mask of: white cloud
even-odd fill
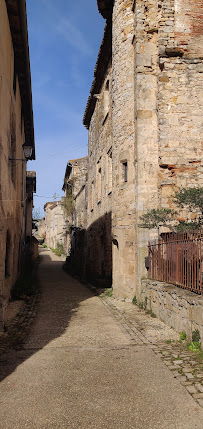
[[[66,40],[68,44],[76,49],[81,53],[85,55],[92,55],[92,49],[85,39],[84,35],[81,31],[70,19],[66,18],[59,12],[60,8],[55,6],[50,0],[40,0],[44,3],[49,14],[49,19],[53,21],[52,28]]]
[[[56,26],[56,31],[62,35],[68,43],[83,54],[86,55],[90,55],[92,54],[92,50],[85,40],[84,36],[80,30],[71,22],[66,18],[62,18]]]

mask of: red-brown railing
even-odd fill
[[[158,281],[170,283],[197,293],[203,293],[203,232],[189,232],[187,233],[172,233],[162,234],[162,238],[155,243],[149,243],[149,278]]]

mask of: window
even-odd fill
[[[92,182],[91,187],[91,211],[95,210],[94,209],[94,182]]]
[[[107,154],[107,192],[109,195],[112,191],[112,149],[110,149]]]
[[[11,250],[10,235],[8,231],[7,232],[6,241],[6,245],[5,262],[5,277],[8,277],[10,274],[10,254]]]
[[[109,80],[107,80],[105,87],[104,93],[103,104],[104,118],[103,123],[103,125],[108,115],[109,111]]]
[[[123,161],[125,162],[122,162],[123,166],[123,178],[124,182],[127,182],[128,180],[128,165],[127,161]]]
[[[101,201],[101,168],[99,163],[98,165],[97,181],[97,198],[99,204]]]

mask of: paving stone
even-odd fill
[[[197,401],[202,408],[203,406],[203,400],[201,399],[197,399]]]
[[[203,393],[197,393],[192,396],[196,399],[203,399]]]
[[[177,377],[179,381],[183,383],[184,382],[186,381],[186,377],[181,375],[178,375]]]
[[[191,373],[187,373],[185,374],[188,379],[194,379],[194,377]]]
[[[174,378],[175,377],[177,377],[181,374],[177,371],[173,371]]]
[[[195,386],[198,391],[203,393],[203,385],[199,383],[196,383]]]
[[[178,365],[172,365],[167,367],[171,370],[175,370],[181,367]]]
[[[186,388],[190,394],[197,394],[197,390],[196,389],[193,385],[188,385],[190,386],[186,386]]]
[[[177,360],[173,361],[174,365],[180,365],[184,362],[181,360]]]
[[[192,371],[194,370],[190,367],[185,368],[187,367],[183,367],[182,370],[184,373],[188,373]]]
[[[167,361],[163,360],[163,363],[164,361],[165,365],[170,366],[171,365],[171,361]]]

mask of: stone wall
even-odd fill
[[[121,2],[117,0],[114,4],[112,20],[113,24],[112,33],[112,148],[113,170],[113,185],[112,196],[113,200],[112,209],[112,231],[114,240],[113,251],[113,287],[115,296],[122,298],[127,297],[133,297],[135,290],[135,279],[137,275],[136,268],[136,258],[137,248],[136,244],[135,207],[136,196],[135,191],[135,128],[134,105],[134,48],[133,44],[134,28],[134,15],[132,9],[133,2],[129,0]],[[127,177],[125,177],[125,169],[127,169]]]
[[[68,165],[70,166],[69,173],[65,176],[64,183],[65,197],[70,196],[70,191],[73,198],[73,226],[77,228],[86,228],[87,220],[87,203],[88,205],[87,198],[88,200],[87,193],[87,188],[88,166],[88,157],[84,157],[82,158],[68,161]]]
[[[63,200],[67,205],[67,209],[65,213],[67,224],[67,251],[70,271],[75,274],[79,275],[83,278],[85,277],[86,267],[87,241],[86,240],[87,216],[88,196],[87,192],[88,168],[88,157],[77,159],[69,160],[67,164],[64,180],[63,189],[65,193],[65,196]]]
[[[67,226],[64,213],[63,204],[63,200],[59,201],[55,201],[46,203],[44,208],[45,212],[45,242],[49,248],[55,249],[57,246],[57,244],[62,244],[66,252],[67,246]]]
[[[87,219],[87,223],[86,227],[87,231],[86,240],[87,252],[86,256],[87,260],[87,266],[86,275],[88,279],[94,282],[98,279],[98,281],[102,278],[111,283],[112,269],[112,238],[111,223],[112,201],[112,107],[112,67],[110,63],[105,71],[99,94],[96,95],[97,99],[96,105],[92,116],[89,128],[88,161],[88,177],[87,192],[88,198]]]
[[[142,290],[140,295],[138,298],[139,301],[145,303],[147,309],[151,311],[161,320],[178,332],[184,331],[190,340],[192,337],[192,332],[198,329],[200,331],[201,341],[203,345],[203,296],[197,295],[191,292],[168,284],[150,280],[142,280]]]
[[[202,161],[203,149],[203,130],[201,118],[203,105],[202,89],[203,85],[203,63],[202,59],[203,49],[201,42],[203,35],[201,19],[203,2],[187,1],[165,0],[161,2],[157,0],[137,0],[135,4],[135,85],[135,119],[136,123],[135,134],[136,160],[136,215],[138,258],[138,277],[136,283],[137,294],[141,292],[141,279],[148,276],[144,264],[144,259],[147,254],[147,243],[151,234],[139,228],[139,217],[150,209],[174,207],[173,200],[174,192],[180,187],[203,186],[203,165]],[[182,211],[179,217],[187,219],[189,213]]]
[[[113,268],[113,288],[115,297],[132,299],[135,294],[140,295],[142,291],[142,279],[147,278],[145,262],[149,237],[156,238],[158,232],[139,229],[140,216],[152,209],[173,207],[173,193],[178,187],[203,186],[202,153],[203,129],[201,120],[203,99],[202,94],[203,79],[202,66],[202,12],[203,0],[182,0],[117,0],[107,2],[98,2],[100,12],[107,20],[104,35],[95,70],[94,78],[84,117],[84,124],[89,130],[87,201],[87,223],[85,228],[86,264],[88,271],[95,270],[95,274],[101,275],[104,266]],[[109,165],[112,173],[109,180]]]
[[[0,256],[0,324],[1,326],[2,314],[8,302],[10,295],[10,291],[14,284],[22,268],[25,249],[25,245],[26,233],[25,228],[26,206],[26,162],[23,151],[22,145],[27,141],[33,148],[34,154],[34,146],[33,127],[32,120],[26,125],[25,115],[32,116],[31,93],[28,86],[25,91],[26,82],[30,81],[29,68],[29,61],[28,46],[23,45],[26,39],[21,33],[22,29],[18,30],[18,50],[14,53],[16,40],[14,36],[19,18],[18,7],[14,20],[9,14],[5,0],[0,0]],[[22,65],[20,78],[18,74],[18,67],[21,66],[21,56],[26,56],[26,70]],[[23,74],[24,82],[19,83]],[[14,161],[17,159],[23,159],[23,161]],[[24,27],[26,30],[26,22],[24,22]]]
[[[159,201],[162,207],[172,206],[171,196],[177,187],[203,186],[203,167],[202,163],[203,139],[203,130],[201,119],[203,104],[202,90],[203,86],[203,46],[202,41],[203,37],[202,14],[203,1],[183,0],[185,1],[174,0],[169,2],[163,2],[163,7],[160,13],[159,25],[160,29],[159,36],[159,61],[160,71],[158,75],[158,106],[159,128],[159,163],[160,167],[159,182]]]
[[[137,294],[141,287],[140,279],[147,276],[147,272],[145,268],[145,256],[147,256],[147,245],[149,237],[148,231],[139,228],[140,216],[145,213],[150,209],[157,209],[159,204],[158,197],[158,183],[159,167],[158,163],[159,157],[159,137],[157,104],[158,88],[158,80],[157,76],[159,72],[158,57],[158,2],[155,0],[138,0],[135,4],[135,39],[134,43],[135,55],[135,152],[135,161],[136,177],[135,182],[136,204],[136,220],[135,222],[137,234],[137,275],[135,283]]]

